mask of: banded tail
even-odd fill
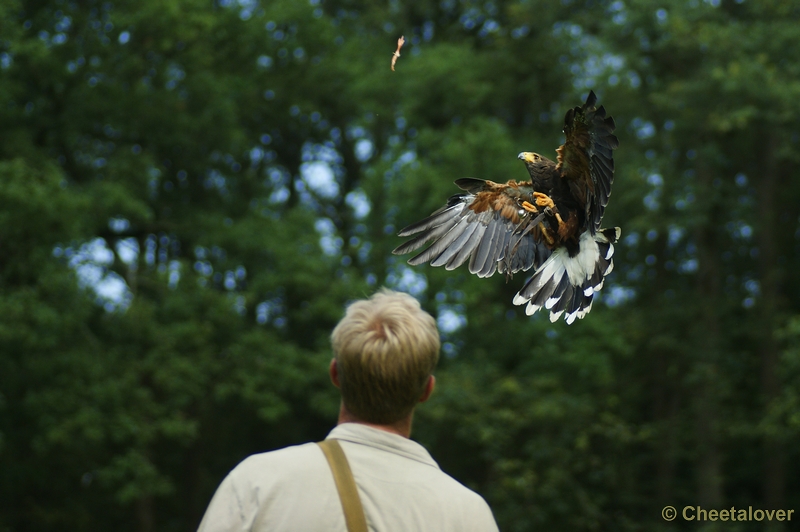
[[[516,306],[526,304],[526,314],[531,315],[542,308],[550,311],[550,321],[555,323],[563,313],[567,323],[571,325],[576,319],[582,319],[591,309],[594,293],[601,289],[605,278],[613,269],[614,244],[619,240],[621,233],[620,227],[601,229],[593,235],[588,230],[581,234],[578,253],[571,257],[565,247],[558,248],[536,271],[515,296],[513,302]]]

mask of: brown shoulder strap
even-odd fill
[[[330,465],[343,509],[348,532],[368,532],[364,511],[361,503],[353,476],[345,455],[338,441],[334,439],[328,439],[318,443]]]

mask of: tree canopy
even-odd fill
[[[217,484],[248,454],[324,438],[337,419],[338,395],[328,381],[329,335],[348,302],[386,286],[411,293],[437,318],[444,343],[436,393],[416,414],[414,434],[448,473],[486,497],[502,530],[674,530],[686,525],[661,519],[663,506],[792,508],[800,498],[800,275],[800,105],[800,7],[785,0],[688,0],[667,5],[647,0],[449,0],[439,1],[285,0],[8,0],[0,4],[0,531],[61,530],[179,531],[196,527]],[[591,88],[617,122],[616,177],[604,225],[623,227],[614,270],[590,316],[568,327],[510,304],[519,283],[409,265],[391,254],[398,229],[437,209],[456,190],[453,180],[468,176],[502,181],[526,178],[516,153],[533,150],[553,158],[566,109],[582,102]],[[392,72],[392,53],[401,34],[406,42]],[[738,523],[736,530],[762,530],[763,523]]]

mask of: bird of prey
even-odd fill
[[[491,277],[496,271],[505,274],[508,279],[520,271],[535,271],[515,296],[512,303],[525,306],[528,316],[543,308],[550,312],[550,321],[555,322],[563,314],[568,325],[590,312],[594,293],[602,288],[605,276],[612,272],[614,245],[621,235],[620,228],[601,228],[601,222],[610,194],[614,171],[613,151],[618,145],[613,117],[607,116],[603,106],[595,107],[597,99],[592,90],[583,106],[575,106],[566,113],[564,131],[566,142],[556,150],[557,163],[537,153],[525,152],[518,154],[528,170],[530,181],[510,180],[504,184],[476,178],[460,178],[454,183],[465,192],[451,196],[445,205],[426,218],[401,230],[399,237],[415,236],[395,249],[394,254],[406,254],[432,244],[407,262],[412,265],[427,263],[453,270],[469,259],[469,272],[481,277]]]

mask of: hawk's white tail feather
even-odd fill
[[[591,309],[594,294],[603,287],[604,279],[613,269],[614,243],[620,238],[620,228],[599,230],[594,236],[588,230],[580,236],[578,253],[571,257],[565,247],[558,248],[552,254],[537,270],[516,295],[513,302],[516,306],[526,304],[526,314],[530,315],[543,308],[550,311],[550,320],[555,323],[562,314],[568,324],[584,317]]]

